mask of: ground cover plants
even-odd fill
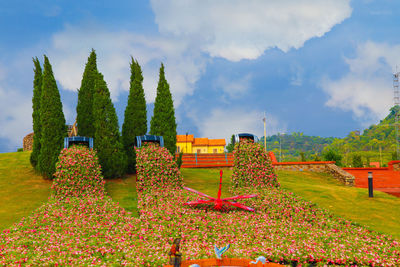
[[[171,156],[164,149],[151,145],[137,150],[139,171],[138,180],[138,202],[139,218],[132,217],[115,203],[102,191],[86,191],[85,196],[58,197],[53,195],[50,202],[44,205],[31,216],[0,234],[0,265],[17,265],[21,263],[36,265],[106,265],[161,266],[167,263],[168,258],[167,254],[174,238],[182,237],[181,249],[184,259],[197,259],[214,257],[213,246],[221,247],[231,243],[231,247],[225,255],[229,257],[254,259],[259,256],[265,256],[270,261],[307,266],[309,262],[317,265],[332,264],[366,266],[398,266],[400,262],[400,242],[388,236],[379,234],[346,220],[339,218],[310,202],[306,201],[270,182],[258,187],[253,186],[232,188],[232,195],[257,193],[259,197],[240,201],[244,204],[255,208],[256,212],[233,210],[221,213],[210,209],[191,208],[181,205],[189,200],[194,200],[197,196],[182,189],[182,177]],[[92,179],[95,188],[102,180]],[[97,176],[95,172],[89,176],[89,180]],[[83,161],[90,164],[94,158]],[[157,158],[165,164],[158,164]],[[64,151],[64,155],[73,155]],[[259,176],[253,176],[259,182]],[[81,154],[89,153],[82,150]]]
[[[233,152],[234,158],[234,168],[232,178],[232,184],[233,188],[237,188],[249,186],[262,187],[277,187],[279,184],[270,159],[263,147],[259,144],[251,141],[244,140],[237,144],[236,144]]]

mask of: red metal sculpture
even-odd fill
[[[256,197],[258,195],[257,194],[238,196],[230,197],[221,199],[221,194],[222,178],[223,172],[224,171],[220,170],[220,182],[219,186],[218,197],[216,198],[212,197],[200,192],[190,188],[186,187],[184,187],[184,189],[197,194],[203,197],[208,198],[208,200],[200,199],[201,200],[191,201],[183,204],[186,205],[195,206],[201,204],[215,203],[214,204],[214,209],[220,211],[218,210],[222,210],[224,205],[226,206],[230,205],[233,206],[249,211],[255,211],[253,208],[249,207],[237,202],[231,201],[232,200],[250,198]]]

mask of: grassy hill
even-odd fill
[[[43,203],[47,202],[50,192],[52,181],[45,180],[39,175],[35,173],[30,164],[29,159],[31,152],[16,152],[12,153],[0,153],[0,230],[10,227],[14,223],[19,222],[21,218],[29,216],[34,210],[40,207]],[[106,188],[107,192],[120,206],[133,213],[133,216],[138,216],[137,207],[137,199],[135,181],[135,176],[131,175],[123,179],[106,180]]]
[[[400,221],[400,199],[381,192],[375,192],[373,200],[368,197],[367,189],[363,189],[343,186],[331,177],[325,174],[302,172],[278,171],[278,179],[284,189],[292,192],[308,201],[311,201],[337,215],[353,221],[376,231],[389,234],[400,240],[400,226],[396,222]],[[21,152],[17,153],[4,153],[0,155],[0,230],[5,229],[28,215],[46,201],[50,193],[51,182],[42,179],[42,177],[34,173],[29,163],[29,152]],[[129,176],[125,178],[106,181],[106,190],[113,200],[117,202],[127,210],[133,212],[133,216],[137,216],[137,199],[135,183],[135,176]],[[219,169],[181,169],[186,186],[216,197],[219,183]],[[223,178],[222,197],[229,196],[231,170],[225,168]]]

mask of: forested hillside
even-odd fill
[[[331,137],[326,138],[317,136],[307,136],[300,132],[295,132],[290,134],[286,134],[274,135],[267,137],[266,141],[267,143],[267,150],[274,152],[278,161],[298,161],[304,159],[310,161],[316,160],[320,160],[320,155],[323,149],[328,145],[334,142],[335,138]],[[263,136],[260,140],[260,143],[264,144],[264,139]]]
[[[361,133],[357,131],[350,132],[346,138],[336,139],[328,146],[323,151],[333,150],[339,153],[343,156],[343,164],[349,166],[353,165],[353,158],[357,155],[361,156],[362,158],[363,165],[369,165],[368,162],[376,161],[386,165],[389,160],[397,159],[396,150],[396,137],[394,123],[395,125],[395,114],[400,108],[397,106],[390,109],[390,112],[388,116],[382,120],[376,125],[372,125]]]
[[[372,125],[361,133],[357,131],[350,132],[347,137],[343,138],[308,136],[300,132],[296,133],[275,135],[267,137],[267,150],[274,152],[278,161],[310,161],[327,160],[326,155],[330,150],[342,157],[341,164],[344,166],[368,166],[370,162],[380,162],[380,165],[386,166],[388,162],[397,158],[395,136],[395,114],[400,108],[397,106],[391,108],[388,116],[382,120],[376,125]],[[262,136],[260,143],[264,144],[264,140]]]

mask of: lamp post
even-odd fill
[[[264,111],[264,116],[263,120],[264,126],[264,147],[265,151],[267,151],[266,148],[266,120],[265,113]]]

